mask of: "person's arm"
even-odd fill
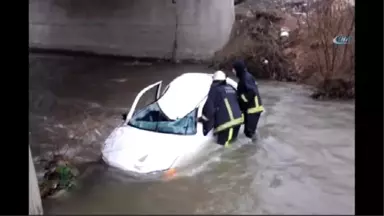
[[[238,101],[240,108],[243,113],[248,109],[249,96],[245,88],[244,89],[244,84],[239,82],[238,84],[237,95]]]
[[[243,113],[245,109],[245,103],[239,91],[237,91],[237,100],[240,108]]]
[[[256,82],[252,76],[249,76],[248,79],[245,80],[245,89],[244,96],[247,100],[248,101],[247,108],[253,107],[254,105],[254,100],[256,95],[257,97],[257,89]]]
[[[259,90],[257,84],[256,85],[255,91],[256,89],[255,94],[256,95],[253,95],[258,97],[258,101],[259,105],[262,105],[262,101]]]
[[[205,104],[203,108],[202,114],[203,126],[203,132],[204,136],[208,134],[209,131],[213,128],[215,119],[215,102],[214,104],[215,96],[215,92],[213,88],[211,88],[209,92],[208,97]]]
[[[247,98],[249,98],[248,108],[250,108],[252,113],[259,113],[264,111],[264,107],[263,107],[261,99],[259,93],[257,84],[255,83],[253,79],[249,81],[251,82],[247,82],[249,90],[247,92]]]

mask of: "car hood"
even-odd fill
[[[107,139],[102,150],[103,159],[109,164],[124,170],[142,173],[148,173],[157,171],[161,171],[169,169],[178,157],[183,155],[185,151],[186,142],[192,142],[191,136],[187,136],[159,133],[139,129],[129,126],[123,126],[115,129]]]

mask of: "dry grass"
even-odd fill
[[[294,57],[295,66],[300,73],[301,80],[311,80],[312,84],[316,85],[318,91],[313,97],[323,96],[328,97],[346,98],[354,97],[354,76],[355,58],[354,41],[344,45],[337,45],[333,43],[333,38],[339,35],[346,36],[352,36],[354,39],[355,27],[355,17],[354,8],[343,0],[324,0],[306,14],[304,20],[305,24],[300,25],[298,34],[295,42],[296,46],[293,46],[296,51]]]
[[[257,78],[273,78],[279,80],[288,80],[293,78],[291,72],[292,68],[290,63],[282,51],[282,43],[279,38],[280,30],[280,26],[279,24],[282,19],[281,14],[277,11],[271,11],[267,12],[263,11],[252,11],[251,13],[252,17],[243,16],[241,15],[237,16],[233,31],[229,42],[222,50],[216,53],[213,59],[213,65],[218,69],[229,69],[233,61],[240,58],[244,59],[250,72]],[[266,59],[270,62],[266,65],[262,63]]]
[[[229,42],[221,51],[217,52],[213,60],[213,66],[217,69],[229,69],[233,61],[240,58],[245,60],[249,70],[256,78],[271,78],[279,80],[301,81],[316,86],[315,98],[321,97],[340,98],[354,98],[354,56],[354,40],[345,45],[333,45],[333,40],[337,35],[354,37],[355,29],[355,16],[354,7],[344,0],[321,0],[308,5],[306,13],[301,13],[301,18],[297,18],[297,25],[292,24],[292,19],[288,20],[285,17],[291,17],[279,11],[251,11],[252,16],[237,16],[233,31]],[[287,21],[292,26],[288,41],[283,41],[279,36],[282,25],[286,25]],[[263,64],[264,59],[268,60],[270,64]]]

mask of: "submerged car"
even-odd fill
[[[116,128],[106,140],[102,152],[103,159],[108,165],[137,174],[166,173],[170,174],[175,172],[176,168],[185,166],[194,159],[197,154],[210,146],[216,145],[212,131],[206,136],[203,135],[203,128],[202,123],[198,122],[198,118],[202,116],[202,110],[207,98],[208,93],[212,82],[212,74],[198,73],[186,73],[172,80],[161,95],[162,80],[145,88],[137,95],[123,124]],[[153,102],[141,109],[136,110],[136,107],[143,95],[151,89],[156,91]],[[226,82],[236,88],[238,83],[228,77]]]

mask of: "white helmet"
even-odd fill
[[[222,81],[226,80],[226,74],[222,71],[219,70],[217,71],[213,74],[213,81]]]

